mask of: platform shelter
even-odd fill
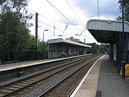
[[[122,23],[121,21],[105,20],[101,20],[91,19],[93,20],[89,20],[87,24],[87,28],[89,31],[97,41],[101,43],[105,43],[110,44],[112,49],[110,51],[110,57],[114,60],[115,64],[119,71],[123,71],[122,72],[123,77],[125,74],[125,65],[128,64],[129,64],[129,24],[128,22],[124,22],[124,31],[123,33],[122,27]]]
[[[67,40],[60,38],[56,39],[52,39],[48,40],[48,57],[51,58],[56,58],[65,57],[79,55],[87,54],[89,51],[89,49],[91,46],[84,44],[76,42],[69,40]]]

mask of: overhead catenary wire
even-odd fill
[[[50,21],[54,22],[40,13],[39,16],[40,17],[47,19],[49,21]],[[35,13],[37,12],[35,11],[30,8],[28,8],[29,10]],[[72,23],[66,16],[67,20],[67,22],[68,20],[71,25]],[[51,26],[48,24],[46,24],[42,22],[44,25]],[[60,30],[62,33],[64,33],[64,31]],[[58,32],[59,30],[56,26],[56,29],[58,29]],[[76,28],[78,30],[81,32],[80,30]],[[62,26],[61,28],[63,29]],[[58,9],[57,8],[57,10],[58,10]],[[61,13],[60,12],[60,14],[61,14]],[[62,14],[63,16],[63,13]],[[64,16],[65,16],[65,15],[64,14]]]
[[[57,8],[48,0],[46,0],[49,4],[61,14],[72,26],[73,24],[62,12]],[[78,28],[74,27],[80,32],[81,32]]]
[[[78,16],[70,3],[70,0],[68,1],[69,0],[65,0],[67,4],[71,9],[75,15],[78,19],[81,24],[82,22],[79,16]],[[79,35],[80,37],[82,33],[86,30],[84,25],[82,24],[84,27],[84,31],[83,29]]]
[[[39,21],[40,23],[50,27],[53,27],[59,31],[63,32],[63,31],[55,26],[50,25],[41,21]]]
[[[84,28],[85,26],[82,22],[81,18],[78,16],[77,11],[78,10],[75,11],[71,4],[70,0],[65,0],[66,2],[73,12],[78,19],[81,25],[82,24]]]
[[[86,29],[85,27],[79,35],[80,37],[81,35]]]
[[[63,29],[62,27],[54,24],[52,25],[45,23],[44,22],[40,21],[40,23],[44,24],[45,25],[49,26],[49,27],[54,27],[55,26],[55,29],[57,29],[59,31],[63,32],[63,30],[60,30]],[[59,29],[60,27],[61,29]],[[40,16],[40,15],[39,15]],[[41,17],[42,17],[42,16]],[[54,25],[54,26],[53,25]],[[58,26],[58,27],[57,26]]]
[[[53,22],[54,21],[50,20],[51,19],[46,17],[40,13],[39,16],[40,17],[41,17],[48,20],[49,21]],[[29,8],[28,7],[29,10],[35,13],[37,12],[33,10]],[[59,27],[63,29],[60,25]],[[54,25],[55,25],[55,24],[54,23]],[[57,25],[56,24],[56,26],[57,26]]]
[[[55,27],[53,26],[51,25],[43,22],[39,20],[39,24],[40,23],[47,26],[51,27]],[[57,27],[54,28],[57,30],[63,33],[63,30],[62,30]],[[35,20],[34,18],[33,20]],[[40,27],[40,26],[39,25],[39,27]],[[41,27],[42,27],[42,26],[41,25]]]
[[[46,0],[49,4],[61,14],[71,25],[72,23],[62,12],[53,5],[50,1]]]
[[[70,1],[66,0],[65,0],[67,4],[73,12],[81,24],[82,22],[79,16],[78,16],[70,3]]]
[[[80,19],[71,5],[70,0],[65,0],[67,4],[71,9],[80,22],[81,24],[81,19]],[[100,16],[99,9],[99,0],[97,0],[97,6],[98,16],[98,20]],[[87,28],[85,28],[84,28],[79,35],[80,37],[81,35],[86,29]],[[85,26],[84,25],[84,27],[85,27]]]
[[[68,27],[68,25],[66,25],[66,26],[63,32],[62,33],[62,37],[64,33]]]
[[[39,15],[44,18],[48,19],[48,20],[50,19],[46,17],[42,15],[41,16],[41,12]],[[37,12],[33,10],[29,8],[28,7],[29,10],[35,13]]]
[[[47,26],[51,27],[58,26],[56,25],[52,26],[52,25],[45,23],[39,20],[39,24],[40,23]],[[57,27],[54,28],[63,33],[63,30],[62,30]],[[32,10],[32,11],[36,13],[36,11]],[[33,17],[32,19],[35,21],[35,19]],[[43,17],[42,15],[41,17]],[[39,14],[39,16],[40,16],[40,15]]]
[[[47,26],[52,27],[53,27],[53,26],[43,22],[39,21],[41,23]],[[47,18],[41,14],[39,14],[39,16],[51,21],[51,20]],[[61,32],[62,32],[63,35],[64,31],[59,29],[60,28],[55,27],[55,29],[56,29]],[[66,16],[67,20],[67,22],[68,20],[71,25],[72,23]],[[33,9],[27,8],[33,12],[37,12],[33,10],[31,10]],[[78,30],[81,32],[80,30],[76,28]],[[64,16],[66,15],[63,15],[63,12],[62,15]],[[58,10],[58,9],[57,8],[57,10]],[[61,13],[60,12],[60,14],[61,14]]]
[[[40,17],[44,18],[42,19],[47,19],[49,21],[54,22],[49,18],[48,18],[40,13],[39,16]],[[29,10],[35,13],[38,11],[31,10],[33,9],[28,8]]]

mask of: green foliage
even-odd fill
[[[124,8],[124,17],[126,21],[129,21],[129,0],[123,0],[119,0],[120,8],[121,10],[122,8],[122,4]],[[122,18],[120,17],[117,19],[120,20]],[[123,1],[123,3],[121,2]]]
[[[0,44],[3,48],[3,49],[7,48],[5,49],[10,49],[15,50],[24,48],[26,42],[28,37],[29,37],[29,31],[25,25],[21,22],[20,23],[20,19],[19,21],[18,18],[15,12],[7,12],[9,13],[5,13],[1,15],[2,19],[2,22],[0,24],[0,36],[3,37],[1,42],[0,40]]]
[[[29,14],[26,9],[26,8],[28,1],[29,0],[0,0],[0,60],[5,61],[25,60],[32,60],[36,58],[35,56],[37,52],[36,50],[38,50],[38,52],[41,59],[43,55],[43,53],[45,53],[47,57],[47,51],[46,47],[47,47],[46,43],[44,43],[44,47],[43,48],[43,43],[38,40],[38,48],[36,48],[35,37],[31,35],[30,35],[28,27],[31,25],[28,22],[28,20],[32,18],[32,14]]]
[[[104,54],[104,53],[109,51],[109,45],[99,44],[101,45],[99,45],[95,43],[88,43],[87,45],[93,46],[90,48],[90,52],[96,54]]]

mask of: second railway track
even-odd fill
[[[54,68],[48,71],[35,75],[19,81],[14,82],[10,84],[5,85],[1,87],[0,88],[0,97],[41,97],[47,93],[53,88],[73,74],[83,67],[87,64],[93,61],[96,57],[95,58],[88,60],[88,61],[84,59],[82,60],[77,60],[73,63],[66,64],[56,68]]]

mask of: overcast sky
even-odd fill
[[[45,31],[45,41],[49,40],[47,39],[59,38],[58,34],[59,35],[61,35],[67,24],[68,26],[66,30],[61,38],[65,38],[73,36],[74,37],[78,38],[82,41],[83,41],[85,37],[87,43],[96,42],[96,41],[88,31],[86,30],[80,35],[82,36],[75,36],[75,34],[79,34],[86,28],[86,24],[89,19],[96,19],[98,18],[97,7],[97,0],[48,0],[48,1],[56,7],[64,16],[63,16],[47,2],[47,0],[30,0],[28,7],[29,12],[35,14],[33,13],[38,12],[39,14],[39,31],[38,35],[40,40],[42,40],[43,35],[43,31],[46,29],[50,30],[49,31]],[[120,12],[119,7],[118,0],[99,0],[100,18],[101,19],[111,19],[113,20],[120,16]],[[30,29],[32,34],[34,35],[35,24]],[[34,21],[35,17],[32,17],[34,18],[30,21],[34,24]],[[54,31],[54,24],[55,26],[55,37],[53,33]]]

